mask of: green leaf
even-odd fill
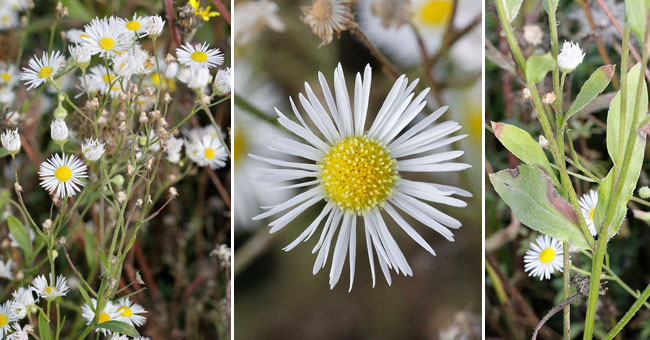
[[[513,125],[502,123],[492,122],[492,126],[496,138],[513,154],[522,161],[530,166],[543,168],[546,173],[551,179],[554,185],[559,188],[560,184],[551,166],[545,153],[539,143],[532,138],[529,133]]]
[[[5,157],[9,155],[9,152],[4,148],[0,148],[0,158],[1,158]]]
[[[646,22],[647,16],[650,9],[650,0],[625,0],[626,18],[640,45],[643,45]]]
[[[557,10],[559,0],[552,0],[553,6],[553,12],[555,13]],[[546,12],[548,13],[549,11],[548,4],[548,0],[542,0],[543,2],[543,6]]]
[[[51,332],[48,321],[46,320],[44,315],[43,312],[39,312],[38,322],[39,332],[39,336],[41,340],[48,340],[52,339]]]
[[[77,283],[77,287],[79,291],[87,305],[92,306],[91,300],[88,295],[88,294],[84,288],[82,282]]]
[[[506,19],[511,23],[517,16],[523,1],[524,0],[498,0],[503,2],[503,4],[505,9]]]
[[[7,220],[9,230],[20,247],[24,252],[27,259],[31,258],[32,252],[32,246],[29,234],[29,232],[22,224],[18,219],[13,216],[9,216]]]
[[[575,99],[565,115],[564,122],[565,124],[569,118],[581,110],[585,107],[600,94],[603,92],[608,85],[615,71],[614,65],[605,65],[598,68],[583,85]]]
[[[81,19],[84,21],[90,21],[93,17],[93,15],[89,13],[84,5],[78,0],[62,0],[62,4],[68,8],[69,16],[76,19]]]
[[[525,225],[539,232],[553,237],[563,242],[567,242],[578,248],[588,249],[589,245],[578,225],[576,214],[572,206],[558,194],[550,179],[542,170],[525,165],[521,165],[515,169],[504,170],[488,175],[494,188],[499,195],[508,205],[512,210],[515,216]]]
[[[137,330],[132,326],[126,323],[120,321],[110,320],[112,321],[107,321],[100,324],[96,325],[96,328],[101,328],[106,329],[110,331],[118,333],[132,337],[138,337],[140,336]]]
[[[98,260],[96,255],[97,253],[96,249],[99,245],[95,234],[92,233],[89,228],[85,228],[84,241],[84,251],[89,268],[94,268]]]
[[[641,99],[639,111],[641,113],[634,123],[632,120],[636,103],[636,94],[639,83],[639,77],[642,70],[639,63],[628,72],[626,118],[626,124],[624,128],[624,141],[619,141],[619,129],[621,122],[620,105],[621,101],[620,90],[610,103],[607,119],[607,130],[606,135],[608,152],[615,165],[617,162],[620,142],[627,143],[627,138],[631,132],[636,136],[631,154],[630,165],[626,174],[621,193],[621,197],[617,204],[607,237],[613,237],[618,231],[627,211],[627,203],[631,198],[636,187],[642,167],[646,138],[645,133],[637,133],[637,126],[647,116],[648,104],[648,94],[644,77],[642,84]],[[614,190],[615,172],[616,164],[601,182],[599,190],[599,199],[594,214],[595,225],[599,228],[603,225]]]
[[[526,62],[526,73],[527,81],[530,82],[537,83],[543,80],[547,73],[553,70],[555,66],[555,61],[550,54],[546,54],[542,55],[533,55],[528,58]]]

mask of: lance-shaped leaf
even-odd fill
[[[625,0],[626,17],[629,24],[636,37],[639,44],[643,44],[647,16],[650,9],[650,0]]]
[[[589,245],[578,225],[576,214],[572,206],[558,194],[549,177],[540,169],[523,165],[513,169],[503,170],[489,175],[489,179],[496,191],[512,210],[515,216],[525,225],[539,232],[553,237],[563,242],[567,242],[582,249],[588,249]]]
[[[28,231],[18,219],[13,216],[9,216],[7,220],[9,231],[25,254],[25,258],[30,259],[32,252],[32,246],[30,236]]]
[[[506,19],[511,23],[517,16],[521,6],[523,0],[498,0],[502,2],[506,11]]]
[[[109,321],[103,322],[95,326],[95,328],[101,328],[109,330],[109,331],[125,335],[132,337],[138,337],[140,336],[138,332],[134,327],[129,324],[119,321],[111,320]]]
[[[545,153],[540,145],[531,137],[529,133],[513,125],[502,123],[492,122],[492,128],[497,139],[513,154],[519,159],[525,163],[534,167],[542,167],[552,181],[555,186],[559,187],[560,184],[551,166]]]
[[[600,94],[603,92],[610,82],[615,70],[614,65],[605,65],[598,68],[583,85],[575,99],[565,115],[564,122],[565,124],[569,118],[581,110],[585,107]]]
[[[546,54],[542,55],[533,55],[528,58],[526,62],[526,73],[527,81],[530,82],[537,83],[543,80],[547,73],[553,70],[555,66],[555,61],[550,54]]]
[[[609,155],[616,164],[618,160],[620,143],[624,144],[622,148],[623,152],[627,146],[627,138],[631,132],[635,135],[633,148],[629,160],[630,164],[624,176],[625,180],[622,184],[621,198],[615,204],[617,205],[609,228],[608,237],[615,235],[618,231],[627,211],[627,203],[632,196],[639,178],[643,161],[646,138],[645,133],[637,130],[639,122],[647,117],[648,103],[647,88],[644,77],[641,85],[638,79],[642,70],[639,63],[628,72],[628,78],[626,100],[626,123],[624,127],[623,140],[619,141],[619,129],[621,125],[622,115],[620,111],[621,95],[619,91],[611,102],[608,113],[607,122],[607,146]],[[601,182],[599,189],[599,199],[594,214],[594,220],[596,227],[599,232],[605,220],[611,199],[614,194],[615,174],[615,165]],[[633,121],[634,112],[636,103],[636,95],[639,84],[642,86],[638,120]]]

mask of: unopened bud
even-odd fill
[[[548,92],[550,93],[546,93],[543,98],[543,102],[546,104],[552,105],[555,102],[556,98],[555,94],[552,92]]]
[[[126,201],[127,197],[125,193],[123,191],[119,191],[116,195],[116,197],[115,198],[119,205],[123,204]]]
[[[541,147],[545,149],[548,149],[549,144],[547,139],[542,135],[539,136],[539,140],[538,142]]]
[[[169,93],[165,93],[164,95],[164,99],[163,99],[166,104],[167,104],[171,103],[172,99],[171,95]]]
[[[15,182],[14,185],[14,189],[16,193],[19,193],[23,191],[23,189],[21,185],[17,182]]]
[[[142,207],[143,203],[143,200],[139,198],[140,199],[137,199],[135,204],[137,205],[135,206]]]
[[[127,130],[128,129],[127,125],[125,121],[122,121],[119,126],[119,131],[123,132]]]
[[[642,199],[646,199],[650,198],[650,189],[648,186],[644,186],[639,189],[639,195]]]
[[[42,229],[46,231],[47,231],[51,228],[52,224],[52,223],[51,219],[47,219],[43,222],[42,227]]]
[[[169,189],[169,193],[172,198],[174,198],[178,197],[179,194],[178,193],[177,189],[174,187],[170,187]]]
[[[522,91],[522,93],[523,99],[528,100],[532,98],[532,96],[530,90],[528,88],[524,88]]]
[[[146,124],[148,122],[148,118],[146,112],[142,111],[140,114],[139,121],[139,123],[144,124]]]
[[[176,59],[172,54],[168,53],[166,56],[165,61],[168,65],[169,64],[176,61]]]

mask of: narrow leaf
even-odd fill
[[[88,295],[88,294],[84,288],[83,285],[83,283],[79,282],[81,283],[77,284],[77,287],[79,291],[87,305],[92,306],[91,300]]]
[[[511,23],[517,16],[523,1],[524,0],[498,0],[503,2],[506,12],[506,19]]]
[[[18,219],[13,216],[9,216],[7,220],[9,230],[20,247],[24,252],[26,258],[31,258],[32,250],[32,246],[29,234],[29,232]]]
[[[530,82],[537,83],[543,80],[547,73],[553,70],[555,66],[555,61],[550,54],[546,54],[542,55],[533,55],[528,58],[526,62],[526,73],[527,81]]]
[[[52,339],[51,332],[48,321],[46,320],[44,315],[43,312],[39,312],[38,323],[39,331],[39,335],[41,340],[48,340]]]
[[[572,116],[581,110],[585,107],[600,94],[603,92],[608,85],[614,73],[615,69],[614,65],[605,65],[598,68],[583,85],[575,99],[565,115],[565,123]]]
[[[97,325],[96,324],[96,328],[100,329],[101,328],[106,329],[110,331],[118,333],[132,337],[138,337],[140,336],[137,330],[132,326],[126,323],[120,321],[110,320],[112,321],[107,321]]]
[[[497,139],[512,153],[523,162],[534,167],[541,167],[551,179],[554,185],[559,188],[560,184],[551,166],[545,153],[540,145],[531,137],[529,133],[513,125],[502,123],[492,122],[492,128]]]
[[[488,175],[494,188],[499,195],[509,206],[517,218],[525,225],[541,233],[549,235],[563,242],[567,242],[578,248],[589,249],[588,241],[584,237],[578,225],[575,211],[569,203],[557,193],[549,177],[540,169],[523,165],[514,169],[504,170]]]
[[[650,9],[650,0],[625,0],[625,4],[626,16],[628,22],[632,30],[636,36],[638,42],[642,45],[644,39],[643,38],[645,31],[647,14]]]

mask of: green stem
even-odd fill
[[[650,296],[650,283],[645,289],[641,295],[634,303],[626,313],[621,319],[607,335],[603,340],[610,340],[614,338],[632,318]]]

